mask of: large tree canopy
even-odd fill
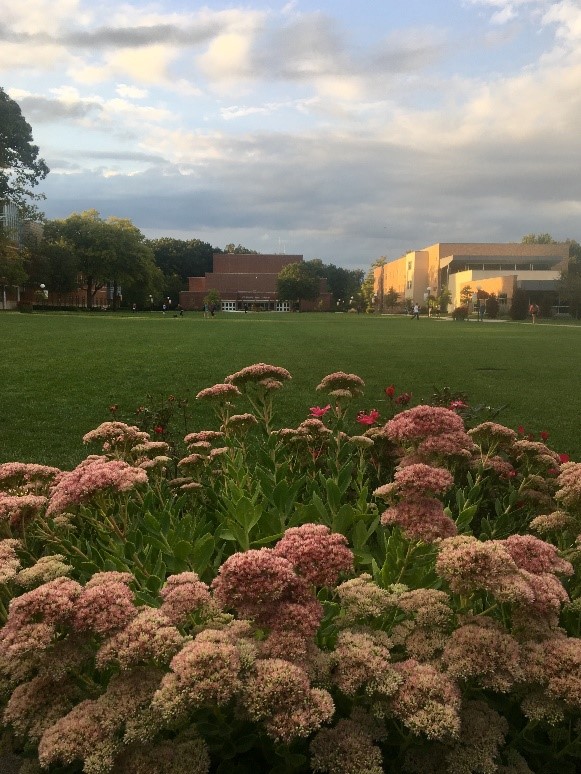
[[[302,262],[298,262],[289,264],[282,269],[277,278],[277,292],[279,299],[291,301],[314,300],[319,296],[320,283],[319,278],[312,267]]]
[[[23,116],[18,104],[8,96],[0,86],[0,201],[11,201],[22,211],[30,213],[35,209],[30,205],[29,200],[45,198],[40,194],[35,193],[31,190],[48,174],[49,169],[43,159],[38,157],[39,149],[33,144],[32,129]]]
[[[102,219],[96,210],[89,210],[82,213],[74,213],[64,220],[49,221],[45,227],[45,243],[61,254],[63,250],[71,251],[76,260],[76,268],[86,288],[87,298],[87,306],[91,308],[93,298],[97,290],[107,284],[120,284],[139,285],[143,294],[147,293],[151,284],[157,282],[156,273],[160,273],[155,267],[152,250],[146,245],[143,234],[129,220],[112,217],[106,220]]]
[[[166,237],[157,239],[149,240],[147,243],[153,251],[156,264],[166,276],[176,275],[180,277],[182,283],[186,283],[188,277],[197,276],[203,276],[207,272],[212,272],[213,254],[221,251],[210,244],[197,239],[192,239],[187,241]]]

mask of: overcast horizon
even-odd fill
[[[163,0],[145,4],[74,0],[28,0],[20,5],[0,0],[1,85],[19,104],[51,172],[40,188],[48,198],[39,204],[50,219],[95,207],[104,216],[128,217],[149,237],[199,238],[221,248],[231,241],[265,253],[299,254],[349,268],[367,268],[382,255],[392,261],[406,251],[438,242],[519,242],[524,234],[549,232],[556,240],[581,239],[579,162],[581,150],[581,0],[409,0],[405,3],[358,0],[212,2],[194,6],[184,0]]]

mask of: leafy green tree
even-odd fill
[[[225,246],[224,251],[225,253],[240,254],[258,254],[258,251],[250,249],[245,247],[240,244],[236,245],[234,243],[230,243]]]
[[[470,284],[461,289],[460,296],[461,305],[468,306],[471,299],[472,299],[473,293]]]
[[[521,244],[550,244],[555,243],[551,235],[547,233],[541,233],[537,234],[533,233],[529,233],[531,234],[524,235],[521,240]]]
[[[335,303],[346,300],[360,292],[361,287],[364,277],[364,272],[361,270],[350,270],[339,267],[333,264],[325,264],[319,259],[313,259],[305,262],[307,266],[311,267],[316,275],[321,278],[325,278],[327,282],[327,287],[332,296]]]
[[[375,283],[373,266],[368,272],[361,286],[360,293],[354,297],[354,306],[359,310],[362,308],[368,310],[373,310],[374,284]]]
[[[219,307],[221,301],[221,297],[220,292],[216,289],[210,289],[204,298],[204,303],[211,307]]]
[[[12,241],[4,229],[0,224],[0,286],[5,287],[21,285],[28,279],[24,264],[24,257],[22,252]]]
[[[452,295],[447,285],[443,285],[441,289],[437,301],[439,305],[440,312],[445,314],[448,310],[448,307],[451,303],[452,299]]]
[[[388,309],[397,305],[400,297],[400,295],[393,286],[390,286],[384,296],[384,304]]]
[[[319,297],[320,289],[320,283],[319,278],[313,269],[304,262],[297,262],[286,265],[279,274],[277,280],[277,295],[280,300],[284,300],[300,302],[302,300],[314,300]]]
[[[213,254],[222,251],[199,239],[183,240],[165,237],[147,241],[148,246],[153,250],[155,262],[167,278],[173,275],[178,275],[183,286],[179,289],[185,289],[188,277],[199,276],[204,276],[206,272],[211,272],[213,265]]]
[[[108,284],[118,285],[126,282],[129,286],[139,284],[143,297],[150,291],[150,285],[154,282],[156,272],[152,250],[146,245],[142,233],[128,219],[110,218],[104,221],[95,209],[79,213],[74,213],[65,219],[50,221],[45,225],[45,245],[68,247],[76,258],[76,269],[86,289],[86,300],[88,309],[92,307],[95,293],[101,288]]]
[[[7,95],[0,86],[0,201],[11,201],[21,212],[29,217],[38,217],[38,210],[30,204],[30,200],[38,200],[44,198],[43,194],[34,193],[33,189],[48,175],[49,169],[44,160],[39,157],[39,148],[33,144],[32,129],[23,116],[19,105]]]

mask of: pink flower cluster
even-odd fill
[[[17,527],[27,521],[32,519],[43,509],[47,502],[47,497],[40,495],[27,494],[17,495],[11,495],[0,492],[0,521],[8,521],[11,527]]]
[[[184,572],[179,574],[168,577],[160,593],[163,602],[160,609],[164,616],[173,624],[182,624],[192,614],[199,613],[203,615],[211,613],[214,608],[212,599],[208,586],[200,580],[196,572]]]
[[[14,539],[6,539],[0,541],[0,584],[4,584],[14,579],[16,576],[20,567],[20,561],[16,553],[16,548],[20,545],[18,540]]]
[[[195,399],[213,401],[220,403],[228,402],[232,399],[241,395],[242,394],[238,388],[234,384],[226,383],[220,383],[204,389],[198,392]]]
[[[420,463],[412,463],[398,469],[394,476],[394,481],[375,490],[374,495],[395,503],[382,514],[381,523],[385,526],[397,524],[408,538],[430,542],[457,534],[456,524],[444,511],[442,503],[431,495],[443,493],[452,486],[454,479],[448,470]]]
[[[448,741],[459,736],[460,728],[460,717],[461,695],[455,681],[429,664],[422,664],[413,659],[397,663],[392,667],[404,679],[390,702],[391,712],[398,718],[415,734],[423,734],[429,739]]]
[[[409,540],[419,540],[428,543],[453,536],[457,533],[457,527],[453,520],[445,514],[442,503],[434,498],[418,496],[414,496],[403,500],[386,510],[381,517],[382,526],[398,525]]]
[[[89,500],[98,493],[109,491],[124,492],[148,481],[147,474],[143,469],[136,468],[121,460],[110,460],[105,457],[89,457],[71,471],[61,475],[51,490],[49,504],[47,510],[47,516],[52,516],[62,512],[69,508]]]
[[[242,703],[250,718],[255,721],[262,721],[268,733],[274,740],[288,744],[295,738],[308,736],[333,716],[335,707],[331,696],[326,690],[311,688],[309,678],[305,671],[298,666],[282,659],[260,659],[255,662],[253,671],[246,681]]]
[[[398,493],[403,497],[419,494],[430,493],[435,495],[444,493],[454,484],[454,479],[451,473],[447,469],[432,466],[421,463],[416,463],[404,467],[397,470],[394,476],[394,481],[397,485]]]
[[[571,564],[560,558],[553,546],[532,536],[513,535],[509,539],[481,541],[469,536],[457,536],[440,542],[435,571],[448,582],[452,590],[460,594],[469,594],[476,590],[483,590],[490,593],[500,601],[511,602],[524,613],[542,617],[549,626],[556,627],[560,608],[568,599],[568,594],[554,573],[572,574]]]
[[[362,378],[354,374],[348,373],[340,371],[334,372],[324,377],[317,386],[315,390],[332,394],[339,390],[345,391],[345,397],[354,397],[362,394],[363,388],[366,386]]]
[[[283,537],[275,546],[274,553],[288,560],[297,572],[311,583],[317,586],[332,586],[336,585],[340,573],[353,571],[353,555],[348,546],[348,542],[345,536],[339,533],[331,533],[328,527],[318,524],[306,524],[299,527],[287,529]]]
[[[150,435],[146,432],[140,431],[137,426],[131,426],[123,422],[112,421],[105,422],[83,436],[83,442],[87,444],[97,442],[102,444],[102,448],[104,452],[124,456],[136,445],[145,443],[150,441]]]
[[[43,492],[56,476],[61,472],[58,468],[31,463],[11,462],[0,463],[0,491],[21,494],[31,492]]]
[[[381,751],[378,746],[374,744],[373,734],[363,725],[351,719],[342,719],[333,727],[320,730],[310,744],[311,760],[311,770],[315,772],[324,772],[328,774],[381,774],[385,773]]]
[[[555,499],[564,507],[578,511],[581,505],[581,463],[567,462],[561,466],[557,481],[559,489],[555,494]]]
[[[386,423],[385,430],[389,438],[400,443],[405,444],[418,442],[428,437],[437,436],[444,434],[464,433],[464,424],[462,418],[455,412],[445,408],[420,405],[398,414]]]
[[[225,382],[239,387],[243,387],[250,383],[260,383],[266,381],[273,380],[277,382],[283,382],[292,378],[290,372],[284,368],[263,363],[258,363],[246,367],[226,377]],[[264,385],[268,389],[268,383]]]

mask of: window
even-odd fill
[[[411,260],[409,261],[408,262],[408,270],[412,270],[412,268],[413,264]]]
[[[223,311],[228,312],[232,312],[236,311],[237,306],[236,301],[222,301],[221,307]]]
[[[280,312],[289,312],[290,310],[290,302],[288,301],[277,301],[275,305],[275,311]]]
[[[409,280],[407,282],[407,289],[410,290],[412,289],[412,282],[413,281]]]

